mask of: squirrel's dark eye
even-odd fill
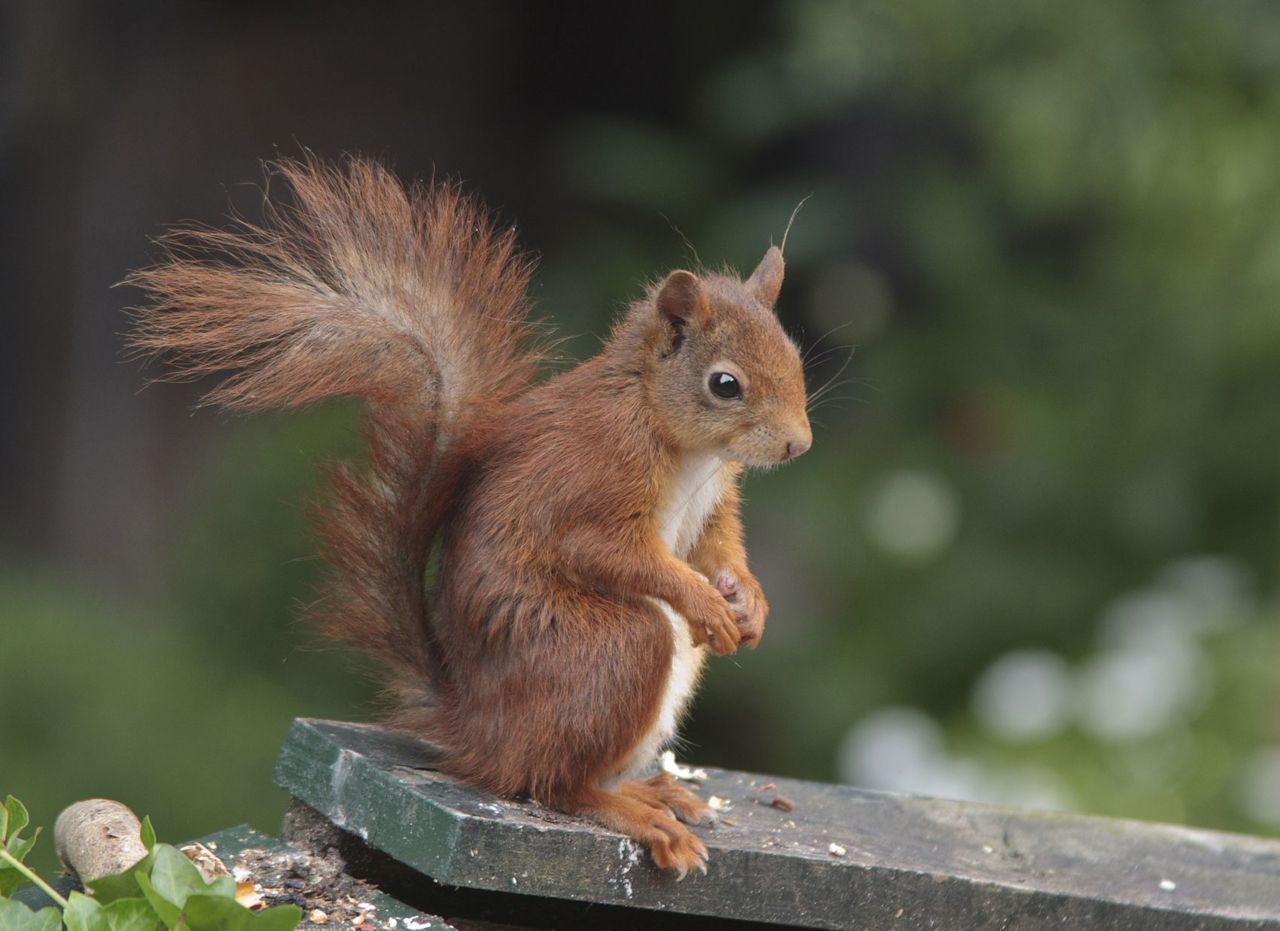
[[[708,386],[711,392],[717,397],[728,400],[736,399],[742,397],[742,390],[739,381],[732,375],[726,372],[715,372],[710,376]]]

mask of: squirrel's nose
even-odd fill
[[[805,452],[812,446],[812,433],[807,418],[802,417],[798,423],[794,423],[787,432],[791,435],[785,444],[783,462],[797,457]]]
[[[797,457],[805,452],[811,447],[812,441],[811,435],[806,435],[801,437],[797,437],[791,440],[786,443],[784,459],[789,460]]]

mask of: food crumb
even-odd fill
[[[760,786],[753,790],[753,797],[758,804],[775,808],[784,812],[790,812],[794,810],[794,803],[778,791],[775,783],[770,782]]]
[[[847,851],[845,847],[834,842],[829,845],[828,849],[830,854],[836,857],[843,857],[846,855]]]
[[[709,777],[706,771],[700,768],[694,769],[676,762],[674,752],[669,750],[663,752],[660,758],[660,766],[663,771],[679,779],[690,781],[706,781]]]
[[[1166,891],[1172,891],[1176,889],[1176,884],[1174,881],[1167,879],[1162,879],[1159,884],[1160,889]]]
[[[235,900],[241,905],[252,910],[260,910],[267,907],[255,883],[251,881],[240,881],[236,883]]]

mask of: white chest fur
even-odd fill
[[[715,455],[689,457],[681,466],[671,491],[657,517],[661,539],[673,555],[682,560],[687,558],[724,489],[724,463]],[[635,748],[621,775],[632,775],[650,764],[661,746],[675,736],[677,726],[699,678],[706,652],[693,644],[687,622],[665,602],[655,598],[655,602],[669,622],[673,640],[673,652],[670,672],[655,724]]]
[[[716,455],[698,455],[686,458],[679,470],[669,496],[658,516],[659,533],[670,552],[678,558],[686,559],[723,490],[724,462]]]

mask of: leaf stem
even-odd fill
[[[65,911],[68,905],[67,900],[43,880],[33,871],[25,865],[4,848],[0,846],[0,860],[6,861],[26,878],[37,886]]]

